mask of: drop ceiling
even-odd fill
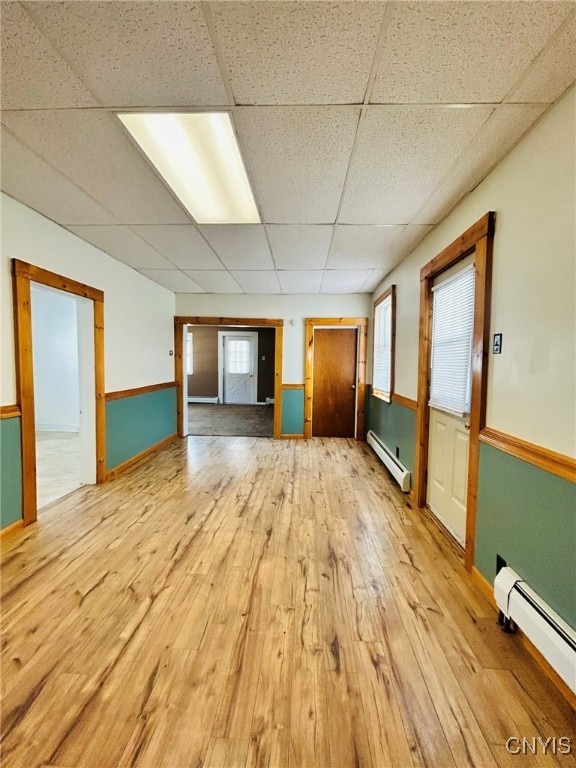
[[[491,170],[576,79],[576,4],[572,2],[463,2],[147,2],[66,2],[1,0],[2,79],[1,189],[147,277],[177,293],[368,293]],[[178,111],[213,109],[230,111],[259,209],[262,225],[196,225],[126,134],[115,112],[153,110]]]

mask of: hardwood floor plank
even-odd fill
[[[456,768],[571,768],[575,755],[511,754],[505,747],[509,737],[575,737],[573,712],[517,640],[497,629],[494,611],[465,571],[457,550],[427,515],[413,509],[366,446],[351,440],[272,441],[268,439],[209,437],[178,441],[104,486],[84,488],[45,510],[37,523],[2,540],[1,732],[3,766],[61,768],[349,768]]]

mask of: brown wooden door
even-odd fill
[[[356,388],[357,332],[356,328],[338,328],[336,329],[314,329],[314,340],[313,390],[312,403],[312,435],[330,437],[355,437]]]

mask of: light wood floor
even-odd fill
[[[261,438],[199,437],[170,446],[147,463],[100,488],[83,488],[48,510],[40,523],[3,541],[2,715],[4,767],[61,766],[183,768],[254,766],[321,768],[343,767],[461,768],[574,766],[574,756],[510,755],[504,746],[508,737],[575,737],[569,707],[514,638],[500,633],[491,607],[471,581],[451,546],[434,525],[409,508],[367,446],[344,440],[277,441]]]
[[[48,432],[36,431],[37,507],[41,508],[77,489],[82,485],[80,478],[80,438],[78,432]]]

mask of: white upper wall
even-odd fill
[[[305,318],[312,317],[332,318],[345,317],[370,317],[371,309],[371,298],[369,294],[327,295],[225,295],[178,294],[176,298],[176,314],[182,316],[195,316],[267,319],[266,318],[284,319],[283,351],[283,383],[302,384],[304,379]]]
[[[573,88],[535,127],[507,157],[422,243],[376,290],[375,297],[391,284],[397,284],[397,308],[395,390],[399,394],[415,399],[417,390],[419,299],[419,269],[488,211],[496,211],[492,294],[491,333],[503,333],[502,355],[489,357],[487,413],[487,426],[567,455],[574,455],[576,440],[576,187],[575,139],[576,93]]]
[[[1,359],[0,402],[5,405],[16,403],[15,364],[12,295],[11,259],[16,258],[102,290],[105,295],[105,389],[111,391],[138,387],[174,380],[174,357],[169,354],[174,344],[173,328],[174,294],[155,283],[27,207],[2,194],[1,209],[0,321],[1,325],[0,349]]]

